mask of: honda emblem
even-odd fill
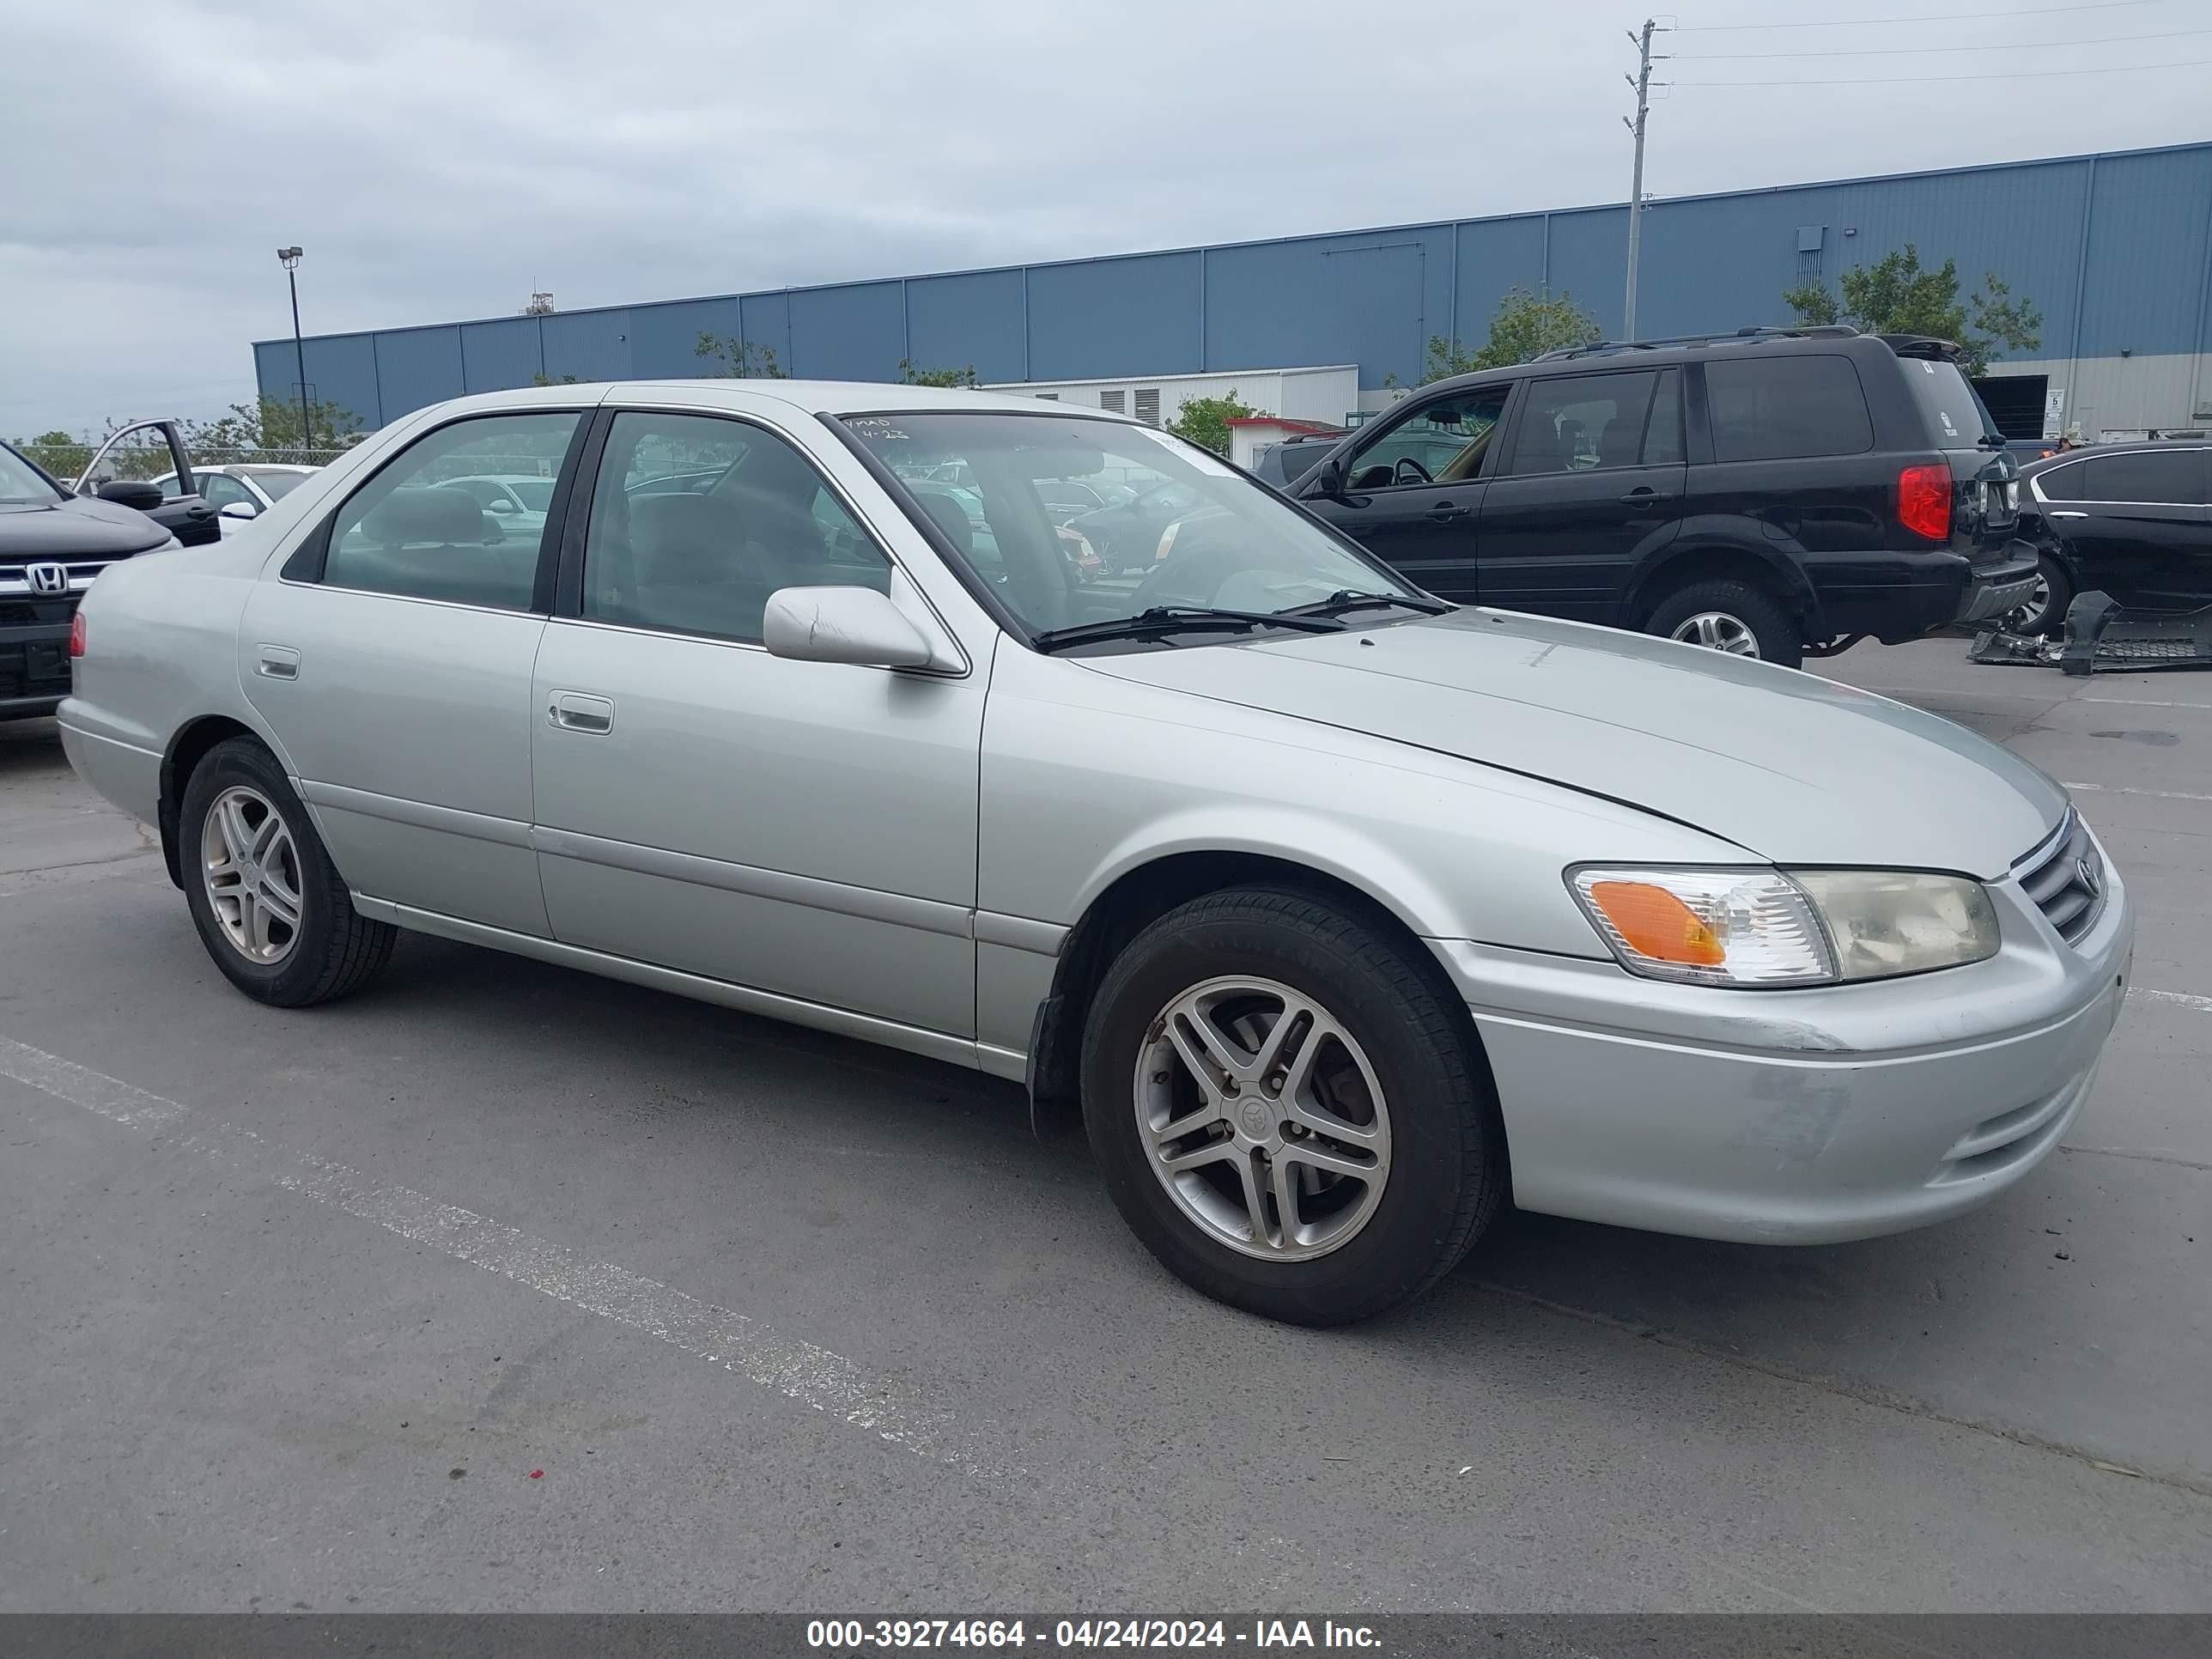
[[[34,595],[50,596],[64,594],[69,590],[69,574],[66,566],[57,562],[34,562],[27,565],[26,574],[28,588]]]

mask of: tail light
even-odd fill
[[[1930,541],[1948,542],[1950,537],[1954,486],[1953,474],[1948,464],[1909,465],[1901,470],[1899,477],[1899,517],[1906,529]]]
[[[87,622],[84,613],[80,610],[72,614],[69,641],[69,654],[73,659],[86,656],[88,638]]]

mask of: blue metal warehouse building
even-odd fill
[[[1233,244],[327,336],[306,340],[306,374],[313,398],[337,402],[372,428],[434,400],[551,379],[684,378],[703,370],[694,348],[702,331],[770,349],[785,371],[810,378],[891,379],[899,362],[974,367],[987,383],[1160,379],[1224,371],[1356,363],[1363,404],[1380,403],[1387,380],[1416,380],[1431,336],[1480,343],[1502,295],[1517,287],[1569,293],[1617,333],[1623,305],[1626,208],[1613,204]],[[2212,143],[1657,200],[1645,212],[1639,324],[1651,336],[1723,330],[1786,316],[1779,294],[1809,276],[1827,280],[1912,241],[1930,264],[1955,257],[1966,286],[1992,269],[2043,313],[2041,349],[1992,371],[2018,382],[1991,399],[2013,430],[2049,419],[2095,435],[2212,423]],[[257,374],[264,396],[297,396],[292,340],[256,343]]]

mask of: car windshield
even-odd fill
[[[306,479],[307,474],[295,472],[248,468],[241,470],[271,501],[281,499]]]
[[[981,412],[851,415],[843,424],[896,475],[923,514],[1033,637],[1067,629],[1115,622],[1176,607],[1275,614],[1349,595],[1381,595],[1436,607],[1391,573],[1206,452],[1149,427],[1076,416]],[[1092,507],[1060,485],[1084,483],[1107,505]],[[1387,605],[1360,611],[1360,623],[1394,620]]]
[[[522,504],[525,509],[532,512],[543,513],[550,510],[553,487],[551,481],[524,480],[511,483],[508,487]]]
[[[9,448],[0,445],[0,502],[51,501],[56,495],[56,490],[31,465]]]
[[[1899,362],[1915,398],[1928,420],[1939,448],[1975,448],[1984,438],[2000,435],[1995,422],[1959,365],[1944,360],[1906,357]]]

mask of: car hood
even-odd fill
[[[72,498],[38,501],[0,501],[0,560],[50,559],[58,561],[114,557],[140,552],[168,540],[169,532],[135,508],[94,498]]]
[[[1404,624],[1079,659],[1085,666],[1118,678],[1377,735],[1614,799],[1686,823],[1779,864],[1931,868],[1997,878],[2057,827],[2069,805],[2063,788],[2033,766],[1956,724],[1846,685],[1724,653],[1610,629],[1478,608]]]

